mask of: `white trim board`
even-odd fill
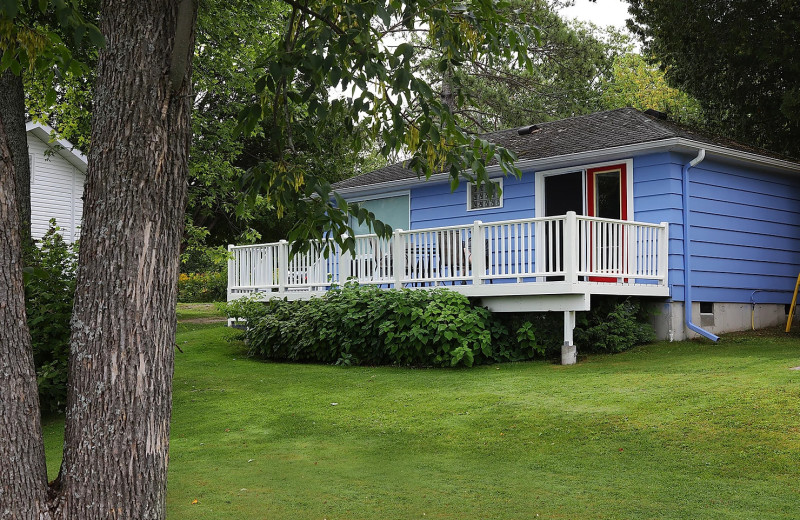
[[[495,210],[503,207],[504,203],[504,196],[503,187],[504,189],[503,177],[496,178],[490,179],[490,182],[497,183],[500,190],[499,197],[499,205],[495,206],[478,208],[470,208],[472,193],[475,185],[471,182],[467,182],[466,199],[466,210],[468,213]]]
[[[590,163],[577,166],[537,171],[535,172],[534,203],[535,217],[539,217],[544,216],[544,177],[555,175],[578,172],[583,173],[583,184],[582,188],[583,206],[583,213],[586,213],[587,206],[586,193],[587,189],[586,182],[586,171],[591,168],[599,168],[621,164],[625,164],[627,176],[626,194],[628,213],[628,218],[623,220],[633,221],[635,213],[633,191],[634,176],[633,165],[633,158],[629,159]]]
[[[515,162],[515,166],[522,171],[537,170],[549,170],[566,167],[571,164],[604,161],[619,162],[623,158],[659,152],[673,152],[695,154],[701,149],[705,149],[710,158],[719,158],[746,162],[770,169],[775,169],[794,174],[800,174],[800,163],[737,150],[721,146],[678,137],[653,141],[536,159],[519,160]],[[433,174],[429,179],[410,178],[334,190],[341,194],[370,193],[383,192],[387,189],[407,188],[420,185],[426,182],[448,182],[450,178],[448,173]],[[502,177],[503,173],[498,165],[487,166],[487,171],[490,177]]]
[[[34,136],[43,142],[80,171],[85,174],[87,172],[88,162],[87,157],[70,142],[65,139],[52,138],[58,133],[51,127],[45,124],[32,122],[26,122],[26,132]]]

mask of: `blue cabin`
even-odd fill
[[[649,297],[661,307],[655,326],[660,337],[674,339],[775,325],[784,322],[800,266],[800,163],[739,144],[698,134],[666,120],[661,113],[625,108],[488,134],[483,137],[515,151],[522,177],[506,177],[490,167],[490,176],[500,191],[463,182],[454,192],[445,173],[424,181],[398,163],[338,183],[333,188],[349,201],[358,201],[395,230],[392,240],[381,240],[355,225],[357,245],[355,254],[339,253],[323,259],[311,253],[288,259],[285,243],[230,247],[229,299],[251,292],[262,292],[265,297],[307,298],[347,279],[389,287],[423,288],[443,285],[475,298],[495,311],[565,311],[565,343],[570,344],[575,311],[589,309],[592,295],[614,294]]]

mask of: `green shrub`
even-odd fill
[[[525,313],[498,313],[493,315],[493,319],[498,321],[510,331],[515,331],[515,337],[519,341],[522,335],[533,336],[536,340],[536,347],[538,352],[548,357],[558,357],[563,343],[563,312],[527,312]],[[514,361],[513,357],[509,357],[508,361]]]
[[[322,297],[304,301],[289,301],[276,299],[260,304],[252,301],[234,302],[228,308],[229,316],[246,319],[249,325],[243,334],[252,355],[268,359],[307,362],[336,363],[342,365],[468,366],[501,361],[531,359],[544,353],[530,324],[509,329],[486,309],[472,305],[465,296],[445,289],[423,290],[383,290],[373,287],[348,284],[343,288],[331,290]]]
[[[219,302],[227,300],[227,269],[228,251],[223,247],[207,247],[195,244],[188,246],[181,256],[181,272],[178,282],[178,301],[185,303]]]
[[[219,272],[191,273],[189,274],[181,273],[178,281],[178,301],[185,303],[196,303],[226,301],[227,297],[227,270]]]
[[[486,309],[472,305],[465,296],[445,289],[425,290],[382,290],[375,287],[347,284],[344,288],[331,290],[322,297],[304,301],[288,301],[275,298],[267,302],[244,298],[227,305],[228,317],[243,319],[249,324],[243,335],[252,355],[272,360],[330,363],[345,365],[467,366],[486,363],[516,361],[559,356],[563,340],[563,312],[539,313],[493,314]],[[612,298],[596,298],[591,312],[579,313],[575,333],[576,343],[583,352],[619,352],[635,345],[652,341],[654,334],[639,303],[633,300],[618,301]]]
[[[592,311],[578,314],[576,328],[574,333],[575,343],[581,351],[592,352],[621,352],[634,346],[651,342],[655,339],[655,333],[652,326],[647,322],[647,314],[638,300],[627,298],[621,301],[616,298],[596,298],[592,303]]]
[[[39,247],[32,247],[27,253],[24,274],[27,318],[31,335],[42,411],[50,412],[63,410],[66,401],[67,367],[69,352],[70,324],[75,288],[75,273],[77,261],[76,246],[65,243],[53,219],[51,226],[40,242]]]

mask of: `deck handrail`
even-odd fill
[[[577,220],[616,222],[622,222],[644,227],[661,228],[664,224],[663,222],[659,224],[637,221],[612,219],[599,217],[576,215]],[[490,224],[495,225],[500,225],[527,222],[533,222],[549,220],[562,220],[566,218],[566,214],[561,216],[526,218],[528,219],[512,219],[501,221],[494,221],[485,223],[480,221],[473,221],[486,225]],[[406,234],[417,232],[430,232],[442,230],[455,229],[467,227],[473,224],[443,226],[410,230],[394,229]],[[243,249],[255,247],[278,245],[280,241],[276,242],[262,243],[242,245],[228,245],[229,250]],[[377,234],[371,233],[367,234],[355,235],[354,238],[366,238],[370,237],[377,238]]]
[[[324,239],[330,248],[327,258],[321,254],[321,246],[290,257],[287,241],[228,247],[230,254],[228,280],[229,300],[247,292],[283,293],[300,291],[319,292],[352,279],[360,283],[392,287],[425,287],[445,284],[482,285],[507,282],[523,284],[557,281],[573,284],[581,282],[600,282],[627,285],[656,284],[666,287],[668,272],[668,225],[576,215],[572,211],[566,215],[463,224],[408,230],[396,229],[390,238],[380,238],[374,233],[355,236],[356,244],[354,253],[345,252],[330,239]]]

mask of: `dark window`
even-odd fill
[[[714,306],[713,302],[700,302],[700,313],[703,314],[713,314],[714,312]]]
[[[597,201],[596,200],[597,207],[595,216],[604,218],[615,219],[620,219],[621,211],[620,171],[612,171],[608,172],[597,173],[595,177],[596,187],[595,186]]]
[[[579,171],[565,174],[551,175],[544,177],[544,187],[545,211],[544,215],[536,215],[537,217],[544,216],[555,216],[564,215],[569,211],[574,211],[579,215],[583,215],[583,202],[584,198],[583,185],[583,173]]]

